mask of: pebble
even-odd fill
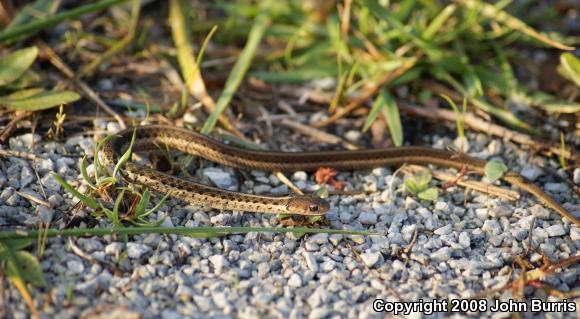
[[[460,245],[464,248],[470,248],[471,244],[471,239],[468,234],[467,232],[461,232],[459,235],[458,241]]]
[[[580,168],[575,168],[573,172],[573,181],[576,185],[580,185]]]
[[[216,186],[221,188],[228,189],[235,186],[234,180],[230,173],[224,171],[224,170],[217,168],[212,167],[208,168],[205,168],[203,171],[204,176],[208,177]]]
[[[452,225],[450,224],[448,224],[435,230],[434,233],[438,235],[446,235],[451,233],[452,231]]]
[[[324,233],[319,233],[314,235],[309,238],[309,242],[310,242],[321,245],[324,244],[328,243],[329,235],[330,234]]]
[[[361,258],[365,265],[370,268],[381,263],[378,262],[382,259],[382,255],[379,253],[381,252],[375,251],[370,250],[366,252],[362,254],[361,253]]]
[[[546,227],[547,234],[548,232],[549,237],[557,237],[565,235],[566,231],[564,229],[562,225],[556,224],[558,225],[553,225],[547,228]]]
[[[364,212],[359,215],[358,220],[361,224],[368,225],[373,225],[377,223],[377,219],[378,219],[377,215],[374,213],[368,212]]]
[[[448,260],[451,256],[451,249],[448,247],[443,247],[430,254],[430,258],[433,260],[441,262],[448,261]]]
[[[226,258],[222,255],[214,255],[210,257],[209,256],[209,260],[214,267],[217,274],[218,273],[222,273],[222,272],[224,268],[229,266],[229,263]]]
[[[126,248],[128,258],[137,259],[141,258],[144,254],[148,253],[152,249],[148,246],[143,244],[141,244],[134,242],[128,242]]]
[[[564,183],[548,183],[544,184],[544,189],[549,192],[560,193],[564,193],[569,191],[569,190],[568,186]]]
[[[67,262],[67,267],[73,275],[74,274],[79,274],[83,272],[84,270],[84,266],[82,262],[75,260],[71,260]]]
[[[362,134],[360,131],[352,130],[350,130],[345,133],[344,137],[348,140],[352,142],[356,142],[357,141],[361,138]]]
[[[297,274],[295,273],[291,275],[288,281],[288,285],[291,287],[297,288],[302,286],[302,278]]]
[[[538,179],[537,178],[543,174],[543,172],[539,167],[535,165],[529,164],[530,165],[526,165],[521,171],[520,174],[524,177],[530,181],[534,181]]]
[[[501,233],[502,231],[501,227],[497,220],[486,220],[484,223],[484,224],[481,229],[491,234],[492,235],[497,235]]]

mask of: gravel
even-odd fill
[[[508,283],[514,256],[523,255],[527,248],[533,219],[532,244],[554,261],[579,255],[580,229],[543,206],[532,196],[522,193],[519,202],[504,201],[455,187],[441,193],[435,202],[421,201],[404,191],[403,175],[393,176],[394,168],[378,168],[371,170],[339,173],[336,178],[347,182],[347,189],[366,192],[358,195],[333,195],[329,198],[332,208],[327,217],[328,228],[373,231],[377,236],[313,234],[300,237],[290,234],[252,233],[212,238],[151,234],[130,236],[126,243],[121,235],[72,239],[75,249],[61,238],[49,238],[41,263],[47,284],[45,288],[31,287],[34,300],[42,301],[43,316],[69,318],[90,315],[105,304],[125,318],[140,314],[144,318],[177,318],[191,316],[225,318],[285,317],[298,318],[377,318],[371,307],[372,300],[379,298],[394,301],[416,301],[420,299],[447,299],[472,297],[492,288],[499,288]],[[52,227],[64,228],[77,200],[63,190],[50,174],[54,170],[75,187],[83,187],[78,166],[81,156],[93,152],[93,138],[78,136],[61,143],[43,143],[39,136],[25,134],[9,139],[10,148],[29,151],[34,138],[35,154],[43,158],[35,163],[16,158],[0,158],[0,223],[14,227],[37,228],[40,220],[51,221]],[[276,216],[212,210],[169,199],[157,212],[148,217],[151,222],[164,218],[163,226],[281,226]],[[485,157],[502,155],[504,161],[553,194],[572,211],[580,210],[567,185],[558,183],[500,141],[490,141],[486,136],[468,134],[470,151]],[[210,164],[195,174],[194,178],[222,188],[258,194],[287,194],[289,188],[268,172],[255,171],[245,174]],[[11,285],[6,285],[5,301],[8,317],[24,318],[30,315],[17,290]],[[572,267],[549,278],[551,284],[564,292],[573,291],[580,280],[580,273]],[[311,173],[295,172],[287,176],[307,193],[317,189]],[[91,218],[89,208],[75,211],[78,227],[86,227]],[[441,149],[453,142],[449,139],[432,136],[432,143]],[[547,299],[539,289],[526,289],[527,298]],[[52,209],[28,200],[20,194],[51,202]],[[116,123],[101,122],[101,127],[111,132],[119,130]],[[351,130],[348,135],[349,140],[361,142],[360,132]],[[103,217],[96,219],[99,227],[111,227],[110,222]],[[534,254],[526,260],[541,262],[542,255]],[[574,182],[579,184],[580,174],[576,168]],[[510,299],[512,293],[507,289],[505,296]]]

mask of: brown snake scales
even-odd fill
[[[159,144],[221,164],[242,169],[252,169],[272,171],[314,171],[321,167],[329,167],[342,170],[364,169],[385,166],[396,166],[405,164],[434,165],[458,169],[467,166],[468,170],[483,175],[486,161],[448,151],[424,147],[409,146],[392,148],[369,149],[349,151],[291,152],[279,152],[250,150],[234,147],[197,133],[177,127],[152,125],[136,128],[136,136],[132,151],[145,151],[155,149]],[[323,199],[308,195],[294,195],[279,197],[261,196],[225,190],[186,180],[128,161],[121,170],[121,174],[128,182],[143,185],[155,190],[189,202],[218,209],[265,213],[308,215],[321,215],[328,211],[330,205]],[[576,224],[580,224],[580,220],[569,212],[537,186],[527,181],[519,174],[509,171],[503,175],[501,179],[534,195],[542,202]],[[127,129],[118,133],[103,146],[103,161],[110,166],[117,163],[130,144],[134,129]]]

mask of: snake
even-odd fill
[[[312,172],[322,167],[340,170],[355,170],[389,166],[400,166],[405,164],[428,165],[459,169],[466,169],[480,175],[484,175],[487,161],[452,151],[419,146],[403,146],[397,147],[305,152],[288,152],[245,149],[226,144],[218,140],[184,128],[162,125],[148,125],[122,130],[107,140],[101,148],[104,165],[116,165],[131,146],[130,152],[150,151],[163,146],[196,156],[224,165],[240,169],[289,172],[298,171]],[[188,180],[156,170],[129,160],[125,162],[123,168],[119,170],[124,180],[130,183],[137,184],[191,203],[216,209],[260,213],[315,216],[323,215],[331,209],[328,201],[314,195],[264,196],[227,190]],[[508,171],[501,176],[502,180],[532,194],[542,203],[575,223],[580,225],[580,220],[568,211],[536,185],[528,181],[517,172]]]

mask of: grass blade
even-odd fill
[[[76,18],[85,14],[105,9],[111,6],[119,4],[128,0],[103,0],[98,2],[86,5],[70,10],[42,19],[34,20],[31,22],[24,25],[11,28],[0,33],[0,43],[7,41],[19,36],[54,26],[68,19]]]
[[[78,191],[64,180],[62,177],[54,173],[52,173],[52,175],[62,187],[89,207],[95,209],[99,208],[100,206],[98,202],[94,199],[87,196],[86,196]]]
[[[229,75],[223,90],[216,104],[216,109],[209,117],[205,123],[201,131],[202,134],[209,134],[215,126],[220,115],[224,112],[249,68],[258,46],[266,29],[270,23],[270,14],[271,0],[261,3],[262,9],[256,18],[249,34],[247,42],[244,48]]]

